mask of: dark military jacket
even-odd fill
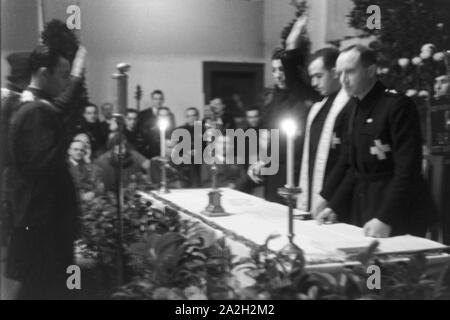
[[[322,192],[322,196],[329,201],[329,207],[335,211],[341,221],[361,226],[373,218],[377,218],[392,227],[392,235],[408,233],[424,235],[426,228],[434,219],[434,214],[429,193],[422,175],[422,143],[419,116],[415,105],[409,98],[383,86],[381,82],[377,82],[369,93],[360,101],[354,98],[350,107],[349,125],[340,160],[328,179]]]

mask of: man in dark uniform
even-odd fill
[[[424,235],[427,227],[434,219],[430,198],[421,172],[422,154],[422,147],[419,117],[414,103],[408,98],[384,87],[376,78],[376,57],[372,50],[360,45],[354,45],[342,51],[337,61],[337,67],[343,87],[353,99],[349,119],[349,129],[340,161],[331,174],[321,194],[326,201],[319,206],[314,214],[320,222],[337,215],[338,220],[363,227],[365,235],[373,237],[386,237],[409,233],[420,236]]]
[[[75,237],[78,208],[75,188],[69,172],[66,160],[65,128],[63,124],[62,111],[52,100],[59,96],[70,83],[70,63],[50,48],[40,45],[31,55],[30,60],[32,77],[30,85],[22,94],[23,104],[11,120],[10,135],[10,146],[12,159],[14,227],[9,245],[6,276],[13,285],[13,291],[8,292],[8,298],[39,299],[48,299],[65,298],[68,291],[66,284],[66,268],[73,263],[73,241]]]
[[[319,100],[320,96],[313,90],[308,81],[302,78],[300,73],[302,69],[305,69],[306,59],[301,48],[302,44],[302,33],[305,27],[307,21],[305,17],[300,17],[293,27],[286,41],[286,48],[276,50],[272,57],[272,70],[276,83],[271,101],[262,110],[260,129],[280,129],[281,122],[287,118],[295,120],[300,133],[304,130],[307,114],[309,109],[315,101]],[[266,200],[280,203],[284,203],[284,199],[278,195],[278,188],[286,185],[286,135],[281,132],[279,144],[279,169],[276,174],[264,176],[264,181],[259,173],[261,168],[264,164],[258,162],[250,166],[248,172],[248,176],[252,179],[242,180],[237,183],[237,189],[247,192],[257,183],[263,182],[264,186],[264,196]],[[295,163],[299,163],[301,158],[303,140],[301,136],[297,136],[295,143]],[[299,174],[298,170],[294,174],[297,178]],[[262,137],[261,141],[266,140]]]

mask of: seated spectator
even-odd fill
[[[223,99],[219,97],[215,97],[217,98],[213,98],[210,102],[210,104],[214,117],[214,119],[218,120],[222,125],[222,129],[236,128],[235,127],[235,126],[232,113],[227,108],[223,101]]]
[[[199,121],[199,111],[196,107],[186,108],[186,122],[184,125],[179,127],[179,129],[184,129],[188,131],[190,135],[191,141],[191,148],[190,152],[191,160],[191,164],[183,164],[184,170],[188,174],[190,183],[188,187],[200,187],[201,183],[201,177],[200,179],[201,171],[201,164],[194,164],[194,160],[195,152],[200,152],[201,154],[203,149],[199,150],[195,150],[194,135],[194,125],[196,121]],[[201,132],[203,134],[203,128]]]
[[[144,154],[145,150],[145,144],[144,140],[137,129],[137,125],[138,111],[135,109],[127,109],[125,117],[125,122],[124,135],[131,147],[142,154]]]
[[[102,186],[97,182],[99,182],[96,176],[98,174],[98,170],[92,164],[84,162],[85,156],[85,145],[82,141],[74,140],[70,145],[68,152],[68,158],[69,170],[73,178],[76,187],[79,192],[82,199],[87,199],[92,198],[95,194],[95,192],[102,192],[103,190]]]
[[[98,118],[98,110],[97,106],[93,104],[85,105],[82,117],[78,123],[75,128],[76,132],[84,132],[89,136],[91,144],[92,152],[94,157],[104,152],[108,136],[108,132],[102,126]]]
[[[116,171],[118,168],[119,156],[119,149],[121,149],[122,157],[122,180],[123,186],[127,186],[134,178],[139,179],[146,179],[147,174],[150,167],[150,161],[136,151],[130,148],[127,141],[123,139],[121,144],[121,148],[119,148],[119,140],[117,135],[109,142],[109,150],[100,156],[95,162],[95,163],[100,169],[99,175],[106,191],[113,191],[117,189]]]
[[[260,109],[257,107],[254,107],[247,109],[245,113],[246,124],[246,128],[250,128],[259,129],[260,127],[261,118],[260,113]]]
[[[102,116],[103,114],[103,119],[101,122],[104,131],[108,132],[108,134],[116,131],[117,129],[117,125],[116,121],[113,116],[113,104],[108,102],[106,102],[101,106]]]
[[[84,145],[84,162],[87,163],[91,163],[92,161],[92,151],[91,144],[89,136],[85,133],[79,133],[75,135],[72,140],[75,141],[79,141],[83,143]]]

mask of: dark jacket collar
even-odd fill
[[[18,94],[22,93],[23,90],[13,84],[14,83],[9,82],[7,85],[7,89],[8,89],[15,92],[20,93]]]
[[[377,98],[375,97],[379,97],[380,93],[384,92],[386,89],[386,87],[378,80],[377,80],[372,88],[366,95],[363,99],[359,101],[359,104],[365,106],[369,105]]]

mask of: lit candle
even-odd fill
[[[287,147],[286,166],[287,167],[286,174],[286,187],[290,188],[294,188],[294,141],[296,130],[296,126],[294,121],[290,119],[283,120],[282,127],[286,134]]]
[[[166,154],[166,150],[165,149],[166,145],[165,144],[165,132],[169,125],[167,119],[163,118],[161,118],[158,122],[160,130],[160,145],[161,157],[164,158],[165,158]]]

